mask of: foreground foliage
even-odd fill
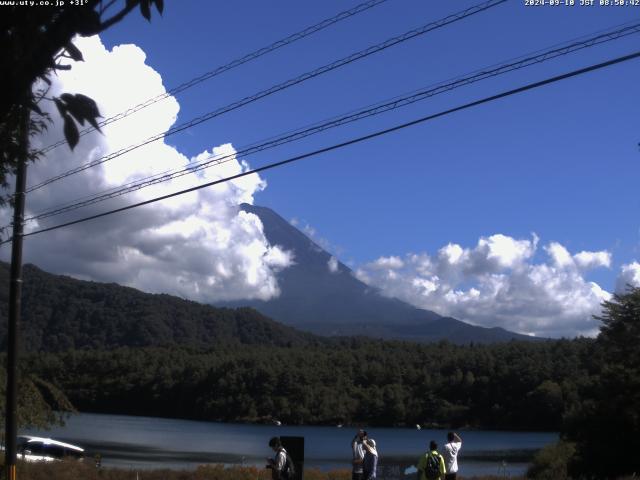
[[[582,399],[567,416],[562,433],[567,439],[576,443],[576,453],[570,464],[570,472],[574,477],[591,476],[598,478],[615,478],[623,475],[640,474],[640,384],[640,288],[631,288],[624,294],[616,294],[611,301],[605,302],[602,316],[597,317],[602,323],[601,331],[594,346],[595,373],[581,391]]]
[[[139,8],[143,16],[150,20],[152,5],[162,14],[164,0],[132,0],[120,1],[84,0],[79,8],[61,5],[53,8],[53,1],[38,5],[45,2],[11,2],[3,5],[0,17],[0,68],[3,73],[3,85],[0,91],[0,190],[9,186],[6,178],[15,172],[18,161],[25,146],[20,135],[27,114],[32,116],[29,125],[29,134],[41,133],[51,120],[50,116],[39,107],[42,100],[54,102],[62,119],[64,136],[69,146],[73,149],[79,141],[79,127],[83,128],[88,125],[98,128],[97,119],[101,116],[94,100],[81,94],[63,93],[55,97],[50,96],[51,76],[60,70],[71,70],[71,64],[68,60],[83,61],[82,52],[72,43],[75,35],[86,36],[97,35],[116,24],[132,11]],[[29,162],[41,156],[39,152],[31,150],[27,154]],[[0,195],[0,206],[5,203],[6,199]]]
[[[538,480],[567,480],[570,478],[569,473],[569,464],[575,453],[575,444],[561,441],[556,444],[548,446],[540,450],[534,458],[531,465],[527,471],[527,478]]]
[[[24,373],[19,380],[17,396],[17,416],[16,420],[19,427],[29,426],[39,428],[47,428],[55,424],[63,424],[65,412],[71,412],[75,410],[64,393],[57,387],[42,378]],[[0,417],[5,418],[6,386],[6,369],[0,368]]]

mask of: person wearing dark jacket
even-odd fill
[[[377,453],[376,443],[374,439],[364,438],[363,445],[365,452],[363,463],[363,476],[364,480],[375,480],[377,474],[378,452]]]
[[[287,464],[287,453],[281,442],[280,437],[272,437],[269,442],[269,446],[275,451],[275,458],[267,458],[268,465],[265,467],[271,469],[272,473],[272,480],[282,480],[288,478],[285,471]]]
[[[352,480],[363,480],[364,459],[365,453],[363,445],[363,442],[367,435],[367,433],[363,430],[359,430],[355,437],[353,439],[351,443],[352,453]]]

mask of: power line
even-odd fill
[[[98,127],[103,127],[174,95],[223,73],[297,41],[320,31],[332,25],[379,5],[388,0],[369,0],[350,9],[339,13],[316,24],[248,54],[200,75],[175,87],[164,93],[160,94],[104,120],[98,123]],[[46,153],[66,143],[66,140],[61,140],[44,148],[39,152]],[[92,126],[79,131],[80,137],[95,130]]]
[[[550,84],[634,59],[640,57],[640,50],[636,52],[604,62],[532,83],[456,107],[420,118],[363,136],[287,159],[224,178],[134,204],[104,212],[50,227],[30,232],[23,235],[25,237],[47,232],[143,206],[219,184],[302,160],[308,158],[359,143],[432,120],[454,113]],[[12,238],[1,242],[0,245],[11,242]]]
[[[238,156],[246,156],[308,137],[323,131],[396,109],[470,84],[543,62],[640,32],[640,23],[612,30],[575,42],[520,57],[514,61],[478,70],[473,73],[447,82],[443,82],[401,97],[358,110],[345,115],[282,135],[261,143],[246,147],[232,154],[220,155],[211,155],[201,162],[179,169],[170,170],[125,184],[102,192],[75,200],[69,203],[49,208],[25,219],[25,221],[33,221],[58,215],[114,198],[157,184],[227,162]]]
[[[138,144],[132,145],[48,179],[27,189],[27,194],[59,180],[101,164],[153,142],[200,124],[216,117],[303,82],[391,47],[455,22],[502,4],[509,0],[489,0],[482,3],[405,33],[321,67],[247,97],[170,129],[165,132],[159,133]]]

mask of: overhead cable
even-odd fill
[[[513,61],[478,70],[471,74],[437,84],[388,101],[371,106],[301,129],[243,148],[232,154],[212,155],[198,163],[187,165],[179,169],[170,170],[140,179],[108,190],[47,209],[25,219],[25,222],[48,218],[114,198],[154,185],[178,178],[198,171],[230,161],[239,156],[245,157],[255,153],[296,141],[323,131],[396,109],[473,83],[527,67],[640,32],[640,22],[635,24],[612,30],[575,42],[520,57]]]
[[[126,117],[134,113],[203,82],[274,51],[320,31],[332,25],[379,5],[388,0],[369,0],[350,9],[339,13],[318,23],[248,54],[200,75],[175,87],[168,91],[148,99],[141,103],[99,122],[97,126],[102,127]],[[46,153],[59,146],[66,144],[66,140],[61,140],[40,150],[41,153]],[[92,126],[79,131],[80,137],[95,130]]]
[[[151,143],[195,126],[248,104],[318,76],[414,38],[494,7],[504,3],[509,0],[489,0],[482,3],[405,33],[316,69],[225,106],[184,123],[152,136],[140,143],[129,146],[45,180],[27,189],[25,193],[29,193],[52,183],[106,162]]]
[[[631,54],[609,60],[604,62],[532,83],[456,107],[434,114],[429,115],[392,127],[300,155],[230,176],[169,194],[157,197],[134,204],[93,215],[72,221],[30,232],[23,235],[25,237],[51,231],[140,207],[205,188],[278,167],[369,140],[454,113],[550,84],[570,78],[625,62],[640,57],[640,50]],[[1,242],[0,245],[11,242],[11,238]]]

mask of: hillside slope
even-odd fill
[[[213,307],[167,295],[150,294],[119,285],[84,281],[45,272],[32,265],[25,265],[22,308],[23,320],[20,331],[23,348],[30,351],[57,351],[69,349],[101,349],[105,348],[170,345],[177,344],[197,347],[210,346],[218,342],[285,346],[317,344],[323,340],[280,324],[249,308],[233,309]],[[9,265],[0,261],[0,342],[5,349],[9,283]]]

